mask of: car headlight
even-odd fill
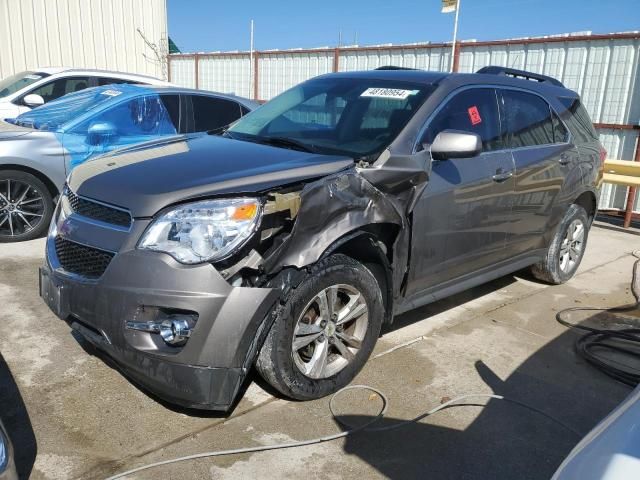
[[[150,250],[167,253],[181,263],[194,264],[224,259],[245,243],[254,233],[259,223],[262,207],[260,202],[253,198],[234,198],[203,201],[181,205],[165,212],[155,219],[140,240],[138,248],[144,250]]]

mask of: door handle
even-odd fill
[[[501,169],[497,169],[496,174],[492,176],[493,181],[497,182],[499,183],[507,180],[513,176],[513,171],[505,172]]]
[[[571,160],[569,156],[565,153],[561,154],[559,159],[558,161],[561,165],[565,165],[569,164]]]

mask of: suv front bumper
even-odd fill
[[[210,265],[188,266],[180,264],[168,255],[131,249],[116,254],[102,276],[96,280],[89,280],[66,273],[57,261],[54,238],[50,236],[47,243],[47,261],[40,271],[40,295],[59,318],[65,320],[91,343],[114,359],[126,375],[160,398],[185,407],[227,411],[232,407],[243,380],[251,366],[268,316],[278,297],[276,289],[233,287]],[[172,347],[165,344],[158,334],[125,328],[126,321],[135,320],[144,308],[194,312],[198,318],[190,338],[183,347]]]

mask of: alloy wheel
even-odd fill
[[[584,224],[580,219],[576,219],[571,222],[560,247],[559,262],[559,266],[562,271],[567,273],[572,271],[580,260],[584,248],[585,230]]]
[[[23,181],[12,179],[0,180],[0,236],[11,237],[21,236],[37,228],[43,220],[45,209],[45,204],[42,192],[32,185]]]
[[[309,302],[296,322],[292,343],[292,354],[294,362],[302,374],[313,379],[322,379],[330,377],[342,370],[350,363],[361,348],[368,329],[368,309],[364,296],[353,286],[342,284],[336,284],[324,289]]]

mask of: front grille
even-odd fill
[[[96,220],[115,225],[129,228],[131,225],[131,217],[128,212],[114,208],[79,197],[66,186],[64,193],[68,200],[69,204],[74,212],[80,215]]]
[[[89,247],[72,242],[61,237],[55,237],[55,244],[56,254],[60,264],[65,271],[91,279],[97,279],[103,274],[114,256],[114,254],[109,252]]]

